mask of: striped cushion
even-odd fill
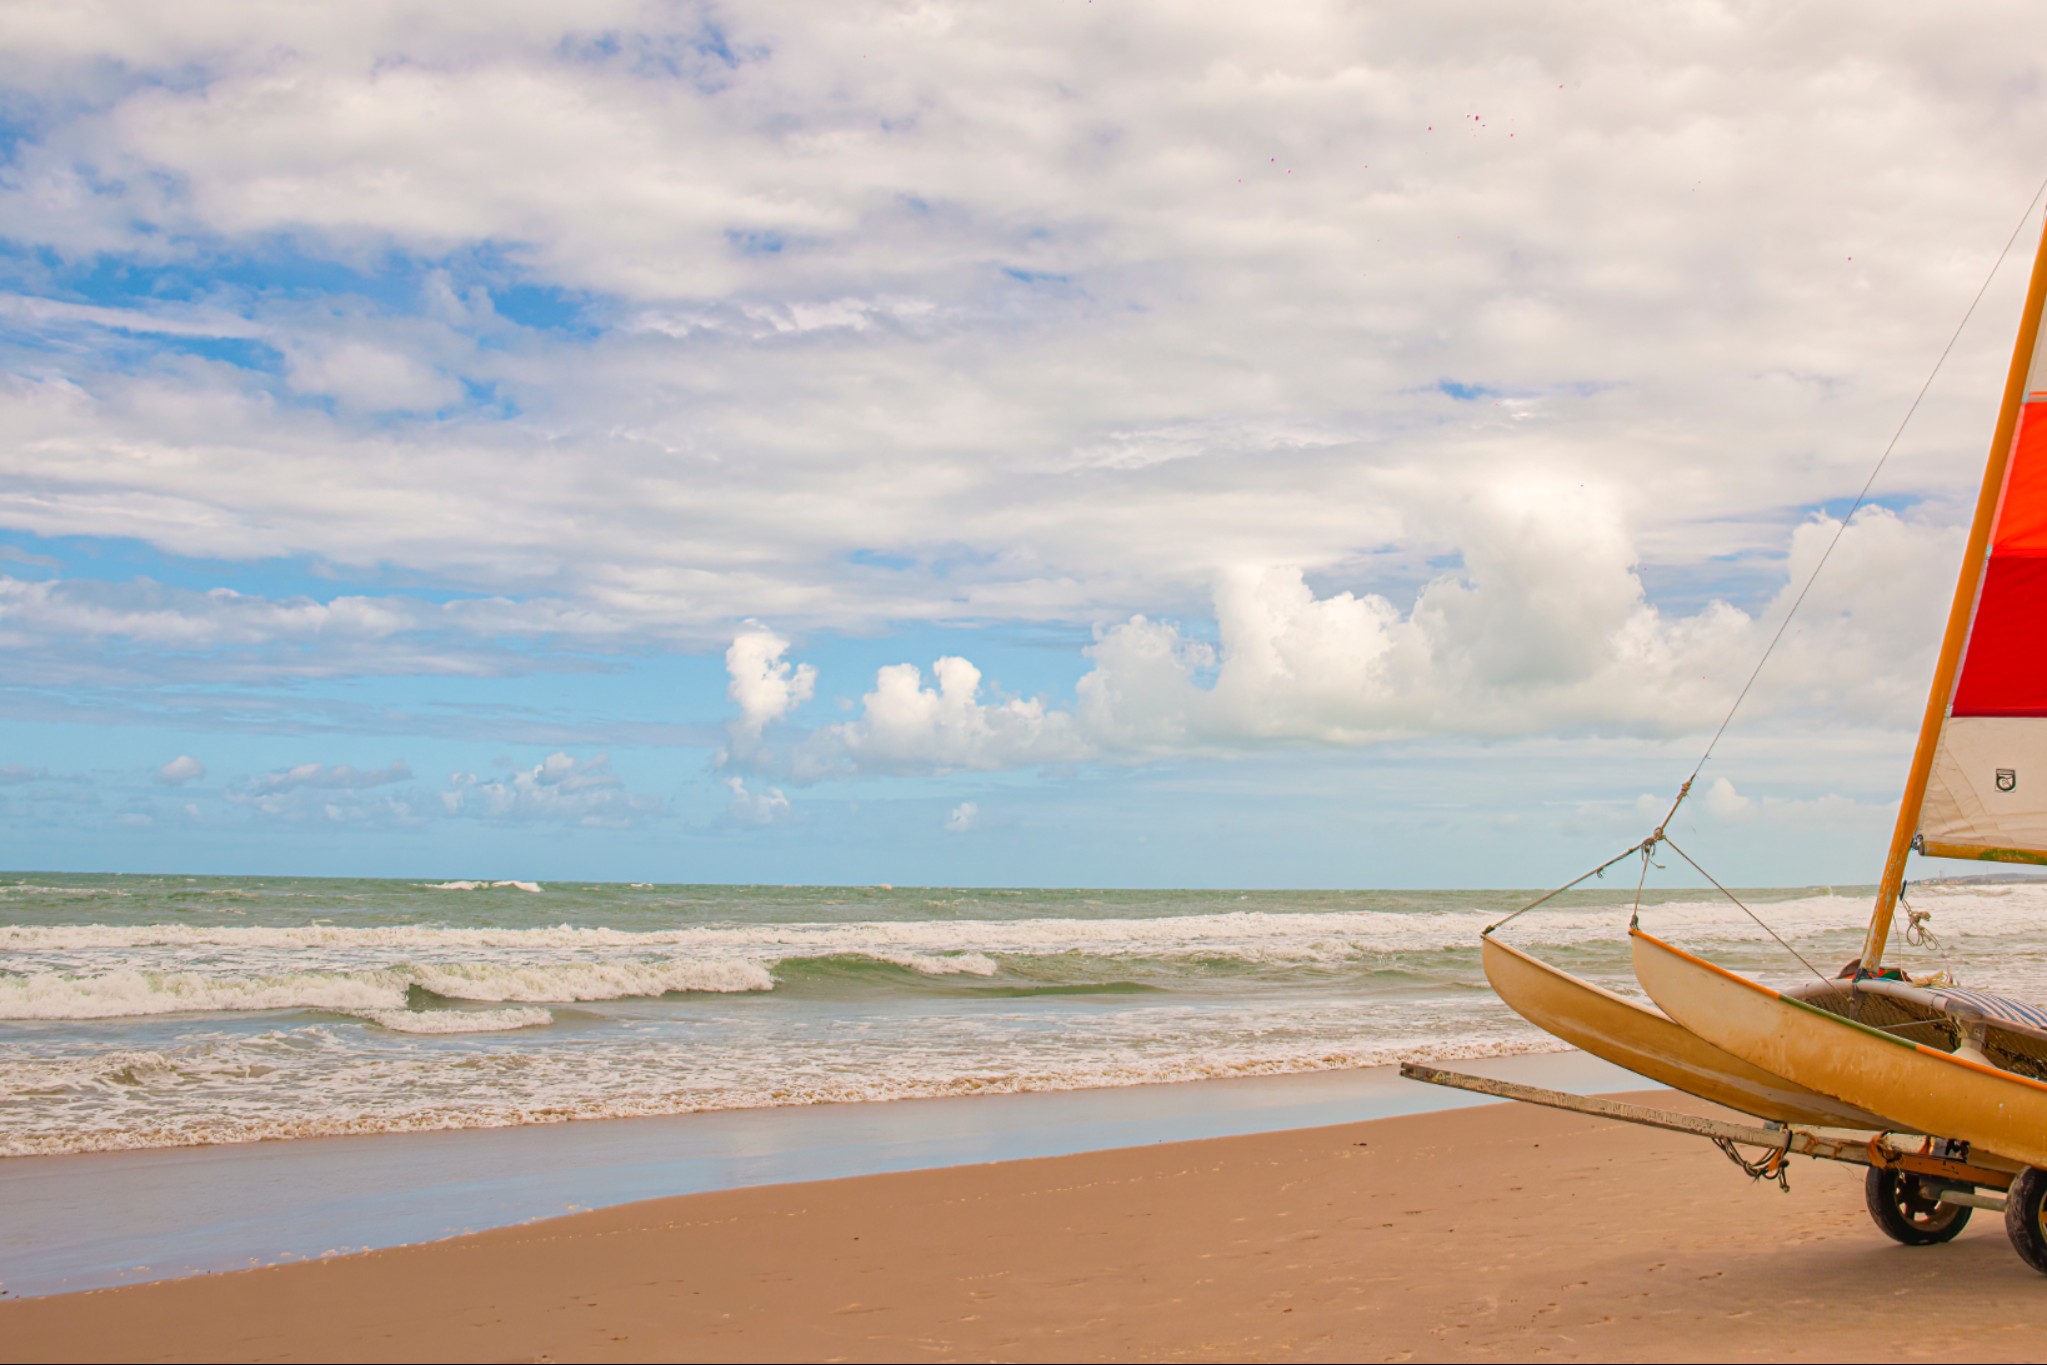
[[[2047,1032],[2047,1010],[2009,998],[1974,989],[1951,987],[1942,987],[1929,993],[1942,1001],[1944,1009],[1950,1007],[1949,1003],[1963,1007],[1956,1013],[1973,1014],[1990,1021],[2013,1025],[2033,1031]]]

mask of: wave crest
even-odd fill
[[[517,965],[478,963],[406,965],[355,971],[313,971],[263,976],[121,970],[84,976],[52,973],[0,976],[0,1019],[99,1019],[197,1012],[236,1012],[307,1009],[359,1015],[389,1026],[383,1015],[406,1010],[414,987],[446,999],[485,1002],[577,1002],[692,992],[729,993],[772,990],[774,981],[759,963],[735,961],[681,961]]]
[[[376,1010],[360,1012],[359,1017],[395,1032],[428,1035],[501,1032],[553,1023],[552,1013],[528,1006],[493,1010]]]
[[[1469,948],[1486,926],[1503,918],[1499,910],[1381,911],[1247,911],[1135,918],[957,919],[717,923],[645,930],[563,924],[541,927],[313,924],[286,926],[176,924],[0,925],[0,950],[45,951],[164,948],[385,950],[406,953],[512,950],[539,958],[546,950],[684,952],[764,960],[837,954],[1038,955],[1079,951],[1099,956],[1240,955],[1266,961],[1334,961],[1364,953]],[[2047,905],[2047,894],[2003,888],[1972,889],[1965,893],[1929,886],[1914,889],[1915,899],[1940,905],[1943,919],[1966,912],[1974,932],[2033,931]],[[1521,941],[1554,946],[1617,941],[1627,918],[1625,906],[1540,910],[1516,921],[1515,933]],[[1717,941],[1767,941],[1768,935],[1727,902],[1702,899],[1644,906],[1645,918],[1669,931]],[[1864,897],[1815,895],[1770,903],[1761,910],[1774,925],[1803,933],[1861,928],[1869,911]]]

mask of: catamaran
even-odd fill
[[[1752,1126],[1573,1096],[1409,1065],[1414,1078],[1709,1136],[1752,1175],[1784,1179],[1785,1158],[1795,1154],[1867,1164],[1866,1203],[1880,1229],[1902,1243],[1921,1246],[1952,1240],[1976,1208],[2002,1210],[2012,1245],[2033,1268],[2047,1274],[2047,1009],[1938,979],[1914,980],[1884,961],[1911,854],[2047,865],[2047,348],[2039,344],[2047,298],[2047,226],[2043,226],[1982,484],[1904,793],[1860,955],[1834,975],[1781,991],[1723,968],[1643,929],[1639,898],[1629,930],[1635,975],[1653,1006],[1580,980],[1484,932],[1481,961],[1495,992],[1514,1010],[1555,1036],[1645,1077],[1764,1121]],[[1668,815],[1645,840],[1603,867],[1668,846]]]

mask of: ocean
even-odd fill
[[[0,877],[0,1156],[557,1122],[605,1117],[1145,1084],[1552,1050],[1557,1044],[1504,1009],[1483,982],[1475,944],[1480,930],[1530,897],[1520,892],[972,890],[23,874]],[[2047,1001],[2047,882],[1915,886],[1943,948],[1903,947],[1893,960],[1921,972],[1947,963],[1968,984]],[[1599,888],[1520,917],[1502,936],[1609,988],[1635,994],[1623,936],[1632,892]],[[1808,972],[1756,922],[1719,897],[1687,889],[1645,896],[1644,925],[1768,981],[1795,982]],[[1751,909],[1828,973],[1857,952],[1868,888],[1744,891]]]

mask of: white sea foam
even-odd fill
[[[60,913],[33,908],[0,929],[0,1018],[101,1021],[0,1028],[0,1153],[59,1151],[559,1121],[572,1118],[1153,1083],[1545,1049],[1555,1044],[1499,1005],[1477,969],[1476,936],[1500,911],[1374,909],[1371,898],[1216,897],[1150,901],[1119,917],[1115,905],[1049,895],[1024,917],[953,918],[985,905],[1033,909],[1032,892],[887,901],[858,891],[791,922],[748,922],[756,907],[741,893],[685,897],[664,926],[637,893],[610,924],[600,898],[440,897],[308,882],[191,906],[212,888],[104,892],[129,899],[66,907],[61,917],[111,922],[50,924]],[[2047,1000],[2047,886],[1925,886],[1913,890],[1971,984]],[[1626,909],[1542,908],[1503,931],[1605,986],[1627,988]],[[1645,907],[1644,924],[1747,972],[1802,971],[1733,905],[1703,897]],[[1845,960],[1868,912],[1866,897],[1813,894],[1758,904],[1761,916],[1818,960]],[[1105,996],[980,991],[981,981],[1092,987],[1138,982],[1156,989]],[[567,905],[584,922],[533,926],[527,907]],[[631,1007],[552,1011],[548,1005],[631,999]],[[768,892],[766,913],[787,918],[795,901]],[[922,983],[862,967],[880,961],[918,973]],[[428,912],[442,923],[376,923]],[[419,1008],[431,1000],[474,1003],[475,1008]]]
[[[492,964],[411,965],[401,969],[408,982],[445,998],[476,1001],[598,1001],[681,992],[733,993],[771,990],[775,984],[769,971],[759,963],[740,961],[620,961],[529,966]]]
[[[1237,950],[1312,959],[1359,945],[1381,951],[1463,948],[1500,915],[1475,911],[1286,913],[1234,911],[1220,915],[1171,915],[1154,919],[1006,919],[709,925],[679,929],[614,929],[573,924],[521,929],[427,925],[292,925],[0,925],[0,948],[139,948],[143,945],[219,945],[223,948],[421,948],[714,948],[763,956],[900,949],[909,952],[1124,952]],[[1609,939],[1628,916],[1623,910],[1541,912],[1516,922],[1524,938],[1547,943]],[[1733,906],[1683,903],[1646,909],[1646,917],[1669,927],[1694,927],[1714,937],[1768,937]],[[1799,931],[1855,928],[1868,913],[1859,900],[1816,898],[1765,906],[1772,922]]]
[[[529,1124],[753,1108],[1052,1091],[1246,1077],[1384,1064],[1417,1057],[1439,1060],[1553,1051],[1556,1043],[1523,1027],[1477,1031],[1457,1044],[1419,1044],[1411,1039],[1358,1040],[1343,1046],[1284,1034],[1274,1041],[1206,1039],[1210,1045],[1179,1053],[1138,1045],[1112,1028],[1092,1046],[1016,1051],[1007,1064],[960,1064],[963,1059],[909,1040],[879,1041],[883,1049],[796,1062],[794,1072],[764,1076],[754,1059],[722,1055],[684,1066],[677,1056],[614,1051],[593,1067],[591,1058],[528,1052],[481,1060],[461,1079],[432,1061],[351,1062],[324,1048],[312,1054],[313,1070],[298,1071],[279,1037],[206,1050],[201,1055],[125,1054],[70,1066],[0,1067],[0,1095],[33,1093],[46,1098],[36,1110],[0,1127],[0,1156]],[[171,1098],[186,1088],[207,1091],[213,1102],[178,1106]]]
[[[808,959],[861,956],[933,976],[996,976],[1005,962],[1041,962],[1077,980],[1099,979],[1103,971],[1201,972],[1228,962],[1252,969],[1348,971],[1394,965],[1398,955],[1469,949],[1493,915],[1472,911],[1248,911],[1141,918],[1061,918],[716,924],[645,930],[563,924],[545,927],[307,924],[286,926],[181,924],[0,925],[0,947],[11,970],[0,974],[0,1018],[84,1019],[199,1011],[403,1009],[414,986],[450,999],[526,1003],[612,1000],[672,993],[771,991],[778,966]],[[2047,887],[1931,887],[1915,891],[1915,904],[1936,910],[1935,927],[1951,939],[2034,935],[2047,926]],[[1767,945],[1769,932],[1723,901],[1688,901],[1645,907],[1645,922],[1683,941]],[[1514,940],[1540,947],[1614,948],[1624,910],[1542,910],[1517,920],[1507,932]],[[1764,918],[1793,939],[1859,931],[1867,910],[1860,897],[1812,896],[1766,904]]]
[[[48,974],[0,977],[0,1019],[98,1019],[196,1012],[314,1009],[346,1012],[405,1007],[407,984],[394,973],[376,972],[349,974],[303,973],[251,978],[218,977],[189,973],[158,973],[125,970],[85,977]]]
[[[435,884],[424,884],[424,889],[437,890],[471,891],[485,889],[514,889],[539,895],[543,889],[539,883],[529,881],[507,880],[488,881],[459,880]]]
[[[860,954],[869,958],[931,976],[968,975],[992,977],[1000,971],[999,965],[993,958],[981,953],[958,953],[939,956],[918,953],[877,951]]]
[[[1232,953],[1257,961],[1329,961],[1368,951],[1418,951],[1471,946],[1482,928],[1504,917],[1496,911],[1237,912],[1121,919],[1068,918],[719,924],[647,930],[568,925],[528,928],[318,924],[293,926],[123,925],[0,925],[0,949],[71,950],[161,946],[385,948],[392,950],[682,948],[761,958],[883,952],[1134,955]],[[2028,931],[2047,920],[2047,896],[1958,895],[1931,889],[1917,893],[1922,904],[1937,900],[1942,922],[1974,932]],[[1722,900],[1645,906],[1644,921],[1669,932],[1711,939],[1768,941],[1768,932]],[[1514,922],[1519,941],[1561,945],[1614,940],[1628,911],[1611,907],[1592,910],[1540,910]],[[1868,912],[1861,898],[1821,896],[1769,903],[1758,910],[1781,933],[1800,934],[1859,928]]]
[[[50,973],[0,975],[0,1019],[99,1019],[199,1012],[231,1012],[306,1009],[370,1015],[406,1009],[410,988],[417,987],[449,999],[485,1002],[565,1002],[609,1000],[681,992],[724,993],[771,990],[774,982],[766,968],[756,963],[733,961],[668,961],[512,965],[481,963],[409,964],[358,971],[290,973],[250,977],[120,970],[85,977]]]
[[[403,1033],[429,1035],[501,1032],[550,1024],[554,1018],[549,1011],[530,1006],[488,1010],[373,1010],[359,1012],[361,1017],[384,1028]]]

